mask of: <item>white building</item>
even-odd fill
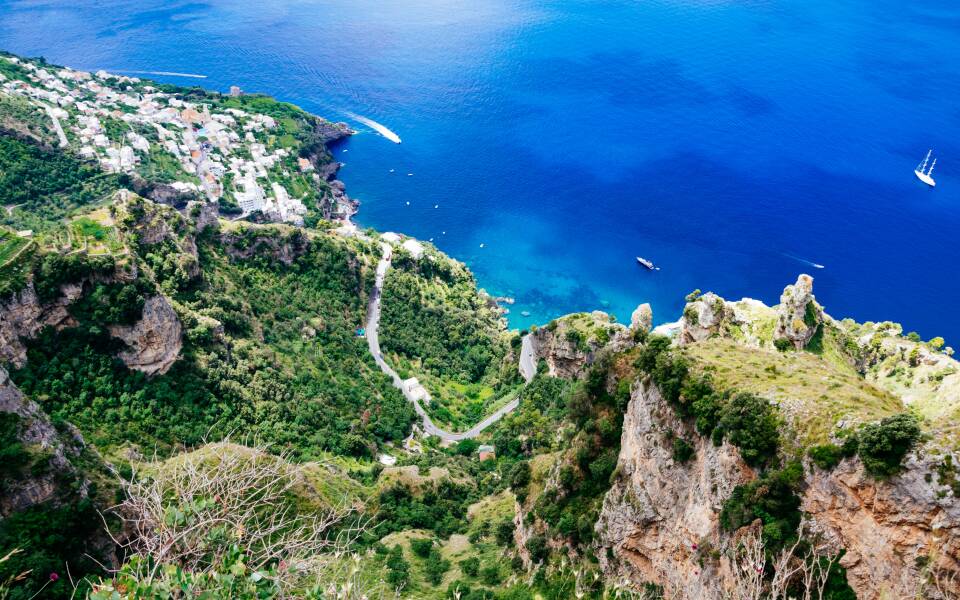
[[[263,209],[264,205],[264,194],[262,189],[256,182],[253,176],[249,175],[242,180],[243,191],[236,194],[237,201],[244,214]]]

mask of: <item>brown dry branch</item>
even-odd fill
[[[129,552],[152,559],[142,562],[149,571],[142,574],[146,582],[151,581],[163,564],[172,564],[194,573],[208,572],[220,566],[234,547],[242,549],[247,566],[254,570],[265,570],[276,565],[280,587],[299,577],[316,555],[342,553],[367,525],[354,507],[343,504],[311,510],[298,510],[295,491],[305,481],[300,467],[290,464],[284,455],[270,455],[263,446],[249,448],[225,442],[207,445],[200,451],[185,454],[120,480],[126,498],[112,510],[124,521],[125,541],[117,542]]]

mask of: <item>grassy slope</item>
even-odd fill
[[[795,436],[794,442],[803,446],[824,442],[842,420],[848,425],[875,420],[903,411],[903,403],[893,395],[878,388],[849,370],[838,367],[827,360],[807,352],[781,352],[746,347],[733,340],[715,338],[685,347],[684,352],[692,361],[694,370],[702,374],[709,374],[720,389],[752,392],[776,402],[791,425]]]

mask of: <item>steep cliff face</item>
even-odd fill
[[[82,294],[82,285],[78,284],[65,285],[61,287],[62,295],[52,303],[42,303],[38,297],[32,281],[26,287],[6,302],[0,304],[0,363],[9,363],[21,368],[26,361],[26,349],[21,338],[34,338],[39,331],[48,326],[59,328],[75,326],[76,323],[66,308]]]
[[[638,381],[633,388],[624,421],[616,477],[604,500],[603,509],[596,527],[598,543],[601,548],[597,555],[607,575],[618,580],[627,579],[637,583],[660,583],[667,571],[685,579],[699,580],[701,588],[717,591],[723,575],[718,564],[702,560],[708,549],[721,547],[727,542],[719,529],[719,514],[724,501],[736,486],[755,477],[753,471],[740,459],[738,451],[728,444],[716,447],[709,440],[698,437],[690,425],[679,420],[652,383]],[[696,455],[690,462],[681,463],[673,458],[672,442],[675,435],[692,442]]]
[[[63,436],[54,428],[48,416],[41,411],[37,404],[29,400],[13,385],[4,369],[0,367],[0,413],[14,415],[17,422],[17,439],[34,457],[28,471],[24,469],[16,476],[3,478],[0,496],[0,516],[4,517],[28,507],[47,502],[55,502],[69,494],[74,494],[74,490],[65,489],[65,484],[79,475],[70,460],[78,457],[85,444],[78,431],[71,429],[70,436]],[[81,478],[76,491],[82,497],[86,497],[89,482]],[[5,471],[13,466],[5,464]]]
[[[274,262],[290,265],[299,257],[304,255],[310,249],[310,240],[308,235],[301,230],[279,225],[266,228],[246,228],[242,227],[226,231],[220,235],[227,253],[231,258],[241,260],[248,259],[254,256],[261,257]]]
[[[624,421],[616,478],[607,494],[596,529],[599,548],[597,554],[607,575],[618,580],[664,583],[667,576],[696,582],[704,598],[720,597],[720,591],[730,585],[728,564],[710,557],[710,550],[729,548],[734,536],[720,530],[719,515],[723,504],[737,485],[753,480],[757,474],[743,462],[737,449],[727,444],[718,447],[697,435],[690,425],[678,419],[653,383],[635,383]],[[840,564],[847,569],[848,582],[861,600],[911,596],[931,573],[960,573],[960,504],[952,491],[933,476],[943,457],[928,456],[929,447],[912,454],[901,474],[888,480],[878,480],[865,473],[858,459],[848,459],[829,472],[807,464],[800,495],[808,531],[823,535],[834,552],[845,551]],[[669,440],[678,435],[692,442],[696,455],[688,463],[679,464],[673,457]],[[957,580],[943,584],[946,594],[930,590],[931,598],[959,597]]]
[[[812,469],[807,478],[807,488],[802,497],[802,510],[809,515],[814,531],[821,532],[839,548],[847,550],[840,562],[847,570],[848,581],[861,599],[869,600],[887,597],[912,597],[925,571],[953,573],[960,572],[960,502],[928,475],[937,469],[931,457],[914,455],[908,462],[904,472],[888,481],[879,481],[867,475],[859,461],[847,460],[831,471]],[[960,581],[948,582],[945,577],[941,584],[952,597],[960,597]]]
[[[25,341],[33,338],[45,327],[65,328],[74,327],[78,324],[68,311],[69,306],[83,294],[85,281],[61,285],[61,296],[52,302],[44,303],[39,300],[32,283],[6,303],[0,305],[0,363],[9,363],[18,368],[23,366],[27,360]],[[132,326],[109,326],[111,335],[125,342],[129,347],[117,355],[130,367],[151,375],[166,372],[179,356],[182,346],[182,326],[180,320],[167,299],[162,296],[155,296],[145,301],[142,319]]]
[[[141,248],[161,247],[165,253],[176,256],[177,268],[188,279],[194,279],[200,275],[199,260],[195,237],[202,227],[208,227],[215,218],[212,213],[215,207],[199,208],[193,210],[196,214],[196,224],[191,223],[172,207],[152,202],[130,193],[121,190],[118,204],[122,222],[127,235]]]

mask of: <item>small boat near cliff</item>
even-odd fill
[[[638,263],[649,270],[660,270],[655,267],[652,261],[646,259],[638,256],[636,259]]]
[[[932,187],[935,187],[936,183],[932,177],[932,173],[938,159],[934,158],[928,169],[927,166],[932,154],[932,149],[930,149],[922,162],[914,171],[917,178],[924,183]]]

